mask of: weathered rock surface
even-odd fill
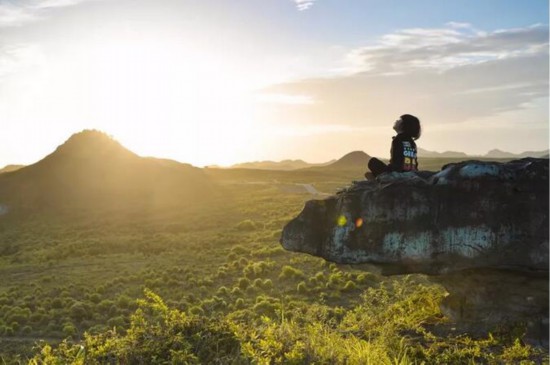
[[[354,264],[366,263],[378,266],[384,274],[423,273],[445,286],[450,294],[443,304],[445,312],[457,320],[487,327],[511,321],[522,321],[529,324],[533,333],[539,332],[548,339],[549,191],[548,159],[527,158],[506,163],[470,161],[445,166],[440,172],[396,173],[381,174],[375,181],[361,181],[326,199],[308,201],[300,215],[285,226],[280,242],[285,249],[320,256],[332,262]]]

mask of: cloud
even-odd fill
[[[444,70],[459,66],[470,65],[495,60],[501,60],[546,52],[548,48],[548,27],[540,25],[524,28],[501,30],[489,33],[474,30],[470,27],[457,28],[453,27],[438,29],[407,29],[383,36],[378,44],[356,49],[350,55],[361,71],[369,71],[376,73],[393,71],[398,72],[406,72],[416,69],[424,68]]]
[[[285,120],[291,122],[307,122],[314,124],[381,125],[404,113],[417,114],[425,120],[440,123],[459,123],[497,115],[504,112],[525,109],[534,101],[548,98],[548,27],[544,25],[535,25],[523,28],[506,29],[489,32],[480,31],[469,25],[452,23],[437,29],[424,28],[404,29],[382,36],[376,43],[355,49],[346,55],[348,66],[345,73],[335,77],[308,79],[273,86],[263,92],[268,93],[298,95],[308,95],[317,103],[307,108],[287,108],[283,105],[274,106],[268,111],[274,120]],[[547,123],[547,114],[539,119]]]
[[[43,54],[41,50],[37,45],[29,44],[15,44],[11,45],[0,45],[0,79],[5,76],[22,72],[30,67],[40,63],[43,59]]]
[[[20,26],[27,23],[38,20],[46,16],[51,9],[73,6],[88,0],[33,0],[29,1],[16,3],[17,2],[0,2],[0,27],[7,27]]]
[[[313,6],[317,0],[293,0],[298,10],[301,11],[307,10]]]

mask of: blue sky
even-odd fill
[[[74,133],[85,128],[103,129],[136,153],[174,159],[199,165],[233,163],[253,160],[299,158],[316,163],[338,157],[353,150],[362,150],[374,156],[387,157],[392,134],[391,124],[402,113],[419,115],[425,129],[418,146],[435,151],[456,150],[481,155],[494,148],[515,152],[548,149],[548,1],[468,0],[459,1],[335,0],[162,0],[0,0],[0,164],[36,162]]]

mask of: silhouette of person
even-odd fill
[[[368,167],[372,174],[368,172],[364,175],[368,179],[377,176],[385,172],[399,172],[418,171],[417,150],[415,141],[421,136],[421,126],[418,118],[409,114],[405,114],[395,121],[393,128],[397,133],[393,138],[390,153],[391,157],[389,165],[374,157],[369,160]]]

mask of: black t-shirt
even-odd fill
[[[399,134],[393,138],[391,149],[391,156],[389,168],[390,171],[404,172],[409,171],[418,171],[417,152],[417,148],[415,142],[411,137],[404,134]]]

